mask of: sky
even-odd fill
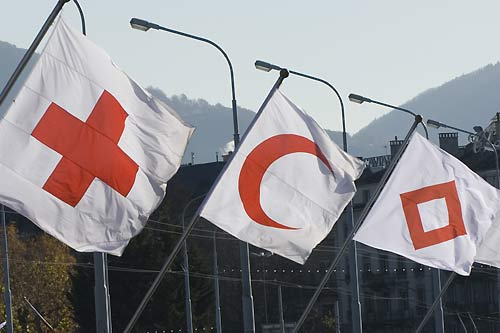
[[[85,14],[88,36],[110,54],[116,64],[144,86],[156,86],[170,95],[184,93],[190,98],[202,98],[213,104],[231,105],[229,69],[221,53],[210,45],[162,31],[141,32],[130,28],[130,18],[138,17],[163,26],[211,39],[225,50],[234,66],[237,105],[257,111],[279,73],[256,71],[254,61],[259,59],[327,80],[340,92],[345,104],[347,131],[352,134],[390,110],[371,105],[350,103],[347,98],[349,93],[356,93],[391,104],[400,105],[427,89],[438,86],[456,77],[500,60],[500,46],[495,37],[500,28],[500,1],[432,0],[407,1],[395,0],[320,0],[316,1],[276,0],[231,1],[227,0],[197,1],[141,0],[79,0]],[[4,0],[0,17],[0,39],[24,48],[28,47],[54,6],[57,0]],[[340,106],[337,98],[327,86],[303,78],[291,76],[283,84],[281,89],[290,99],[303,108],[326,129],[341,130]],[[77,28],[81,28],[77,8],[71,2],[66,4],[62,14],[65,20]]]

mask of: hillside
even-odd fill
[[[486,127],[495,113],[500,111],[500,63],[488,65],[474,72],[460,76],[438,87],[427,90],[406,103],[402,107],[412,110],[426,118],[434,119],[454,126],[472,131],[472,126],[479,125]],[[384,145],[396,135],[400,138],[404,136],[407,130],[411,125],[412,119],[406,114],[396,111],[392,111],[387,114],[373,121],[367,126],[352,136],[352,144],[357,148],[355,154],[363,156],[371,156],[385,154]],[[430,128],[429,132],[433,141],[437,142],[437,131]],[[466,135],[460,135],[461,143],[465,143]]]

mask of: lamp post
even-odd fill
[[[359,294],[359,272],[357,258],[357,248],[356,243],[354,241],[352,249],[349,254],[350,255],[350,259],[354,264],[350,266],[350,274],[355,278],[350,280],[356,283],[351,282],[352,298],[352,326],[353,324],[352,330],[356,332],[362,332],[362,323],[361,306]],[[339,100],[341,111],[343,149],[346,153],[348,151],[346,127],[345,124],[345,112],[343,100],[335,87],[327,81],[317,77],[292,70],[287,68],[288,72],[291,74],[313,80],[327,85],[335,94]],[[282,67],[259,60],[256,60],[255,65],[256,69],[268,72],[272,70],[282,71]],[[351,226],[354,226],[353,211],[352,202],[350,202],[346,208],[346,219],[351,222]],[[305,317],[299,320],[299,327],[302,323],[309,312],[308,307],[301,317]]]
[[[211,45],[221,52],[226,60],[229,67],[230,74],[232,98],[233,134],[235,148],[239,145],[240,138],[239,135],[237,111],[237,104],[235,94],[234,74],[232,64],[225,51],[217,44],[209,39],[168,28],[137,18],[132,18],[130,22],[131,27],[138,30],[145,31],[152,29],[164,31],[206,43]],[[242,278],[242,297],[243,319],[244,332],[255,332],[255,325],[253,299],[251,283],[250,270],[249,249],[248,244],[244,242],[240,242],[240,258]]]
[[[229,58],[224,50],[218,45],[214,42],[208,39],[179,31],[161,26],[157,24],[153,23],[137,18],[132,18],[130,22],[131,27],[134,29],[147,32],[150,28],[151,29],[159,30],[168,32],[185,37],[193,39],[207,43],[211,45],[221,52],[228,64],[230,72],[230,75],[232,98],[233,124],[234,134],[233,133],[235,145],[236,147],[239,143],[239,132],[238,127],[237,106],[235,94],[234,74],[232,64]]]
[[[410,110],[382,102],[375,100],[356,94],[351,93],[348,97],[350,101],[359,104],[361,104],[365,102],[380,105],[385,107],[394,109],[411,115],[416,118],[417,114]],[[424,129],[427,140],[428,138],[428,131],[424,123],[422,121],[421,123]]]
[[[213,234],[213,269],[215,278],[214,279],[215,306],[215,315],[216,329],[216,333],[222,333],[221,311],[220,302],[219,281],[219,277],[218,264],[217,253],[216,232],[214,229]]]

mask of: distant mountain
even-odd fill
[[[228,142],[233,140],[233,132],[232,109],[219,104],[213,105],[202,99],[190,99],[185,95],[176,95],[169,97],[160,89],[149,87],[147,90],[154,96],[167,104],[177,111],[182,118],[187,122],[196,127],[195,132],[186,150],[185,158],[182,160],[186,163],[191,162],[191,153],[194,153],[194,162],[199,163],[212,162],[216,160],[216,153],[220,154],[218,159],[222,160],[222,152],[223,148]],[[241,137],[255,115],[251,110],[239,107],[238,110],[239,132]]]
[[[472,126],[479,125],[486,127],[496,112],[500,112],[500,63],[488,65],[474,72],[460,76],[438,87],[427,90],[401,106],[422,115],[424,118],[437,120],[450,125],[472,131]],[[411,125],[413,119],[406,114],[394,110],[375,120],[352,136],[352,145],[356,148],[355,155],[372,156],[385,154],[385,145],[396,136],[402,138]],[[437,130],[429,129],[430,136],[433,141],[437,142]],[[462,144],[466,142],[466,135],[460,135]],[[452,132],[452,130],[439,129],[439,132]]]
[[[221,160],[221,154],[225,145],[233,139],[232,109],[219,104],[211,105],[206,101],[202,99],[193,100],[188,98],[184,95],[168,97],[163,91],[157,88],[150,87],[146,89],[154,96],[169,105],[176,110],[183,119],[196,127],[196,131],[187,148],[183,162],[187,163],[191,161],[191,152],[194,152],[194,162],[199,163],[215,161],[217,151]],[[238,106],[238,116],[240,136],[242,136],[255,115],[253,111]],[[342,140],[342,133],[329,130],[327,130],[328,135],[341,146]]]
[[[26,51],[25,49],[19,48],[12,44],[6,42],[0,41],[0,91],[2,91],[10,77]],[[28,74],[31,70],[33,65],[39,57],[36,53],[32,58],[16,83],[14,87],[11,91],[8,98],[14,98]],[[0,107],[0,115],[5,111],[9,104],[7,99],[4,105]]]
[[[3,88],[7,82],[8,79],[12,73],[15,67],[26,51],[26,50],[18,48],[14,45],[1,41],[0,42],[0,87]]]

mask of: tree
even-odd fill
[[[12,296],[12,307],[14,332],[48,332],[24,299],[25,296],[54,328],[56,332],[75,332],[78,328],[73,313],[73,306],[69,298],[72,288],[71,276],[75,259],[71,254],[70,249],[62,243],[45,233],[26,234],[20,234],[16,223],[10,223],[7,229],[8,233],[9,256],[10,262],[10,276]],[[5,319],[5,304],[0,304],[0,317]],[[5,291],[3,283],[1,289],[3,295]],[[0,275],[3,282],[3,267]]]

